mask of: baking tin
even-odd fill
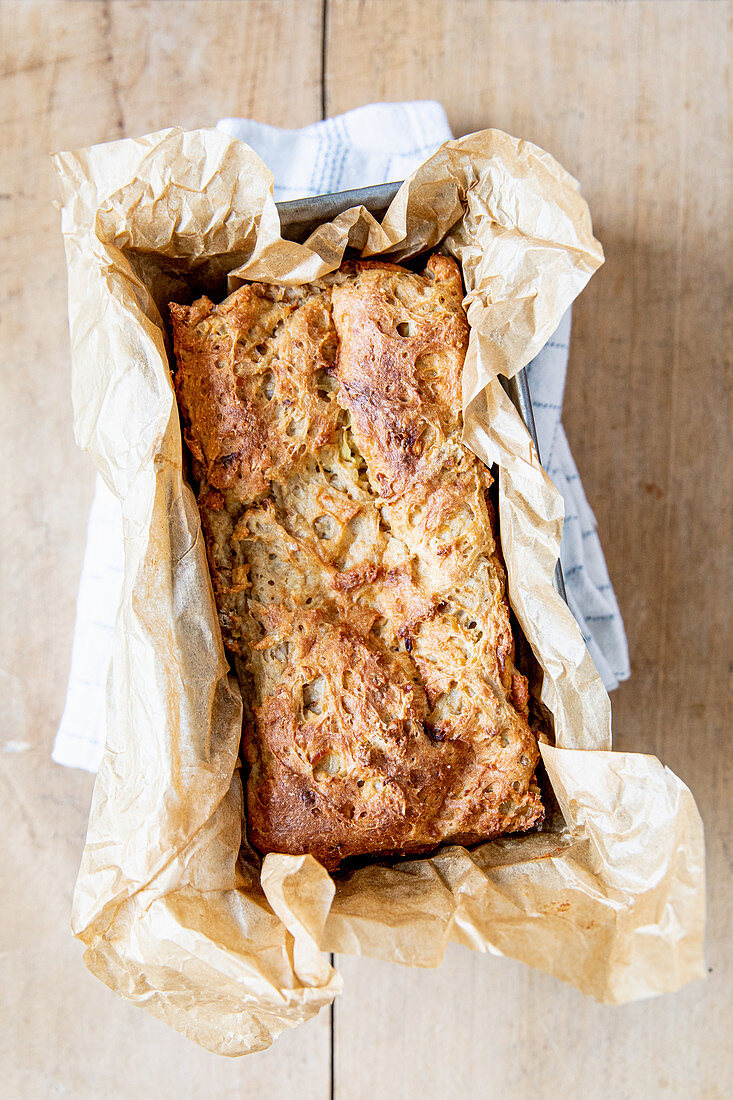
[[[379,185],[314,196],[278,203],[277,207],[280,218],[282,236],[287,239],[302,242],[321,224],[332,220],[345,210],[358,206],[363,206],[380,221],[402,184],[398,181]],[[541,461],[541,457],[526,370],[522,368],[512,379],[501,378],[502,385],[519,413],[529,432]],[[561,566],[558,560],[554,581],[559,594],[567,601],[566,591]]]
[[[281,235],[288,239],[301,242],[321,223],[332,220],[343,211],[358,206],[364,206],[378,221],[382,218],[401,186],[401,181],[334,193],[306,197],[277,204],[281,225]]]

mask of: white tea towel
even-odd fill
[[[541,462],[564,499],[565,513],[561,549],[561,561],[569,605],[581,629],[587,646],[607,690],[611,691],[630,676],[628,648],[623,622],[609,577],[593,513],[586,499],[561,421],[561,413],[570,345],[571,313],[569,308],[552,337],[526,369],[537,433]]]
[[[95,772],[99,766],[105,741],[104,723],[106,682],[111,656],[114,625],[121,595],[123,574],[123,532],[120,503],[98,475],[88,522],[86,546],[78,592],[71,662],[64,713],[54,743],[52,758],[56,763]]]
[[[441,144],[453,136],[443,106],[432,101],[381,103],[364,106],[297,130],[281,129],[242,118],[224,118],[216,127],[250,145],[266,163],[274,174],[274,198],[280,201],[402,180],[437,150]]]
[[[249,144],[266,162],[274,174],[274,194],[277,201],[403,179],[452,136],[444,110],[438,102],[372,104],[297,130],[283,130],[245,119],[222,119],[219,128]],[[630,674],[624,628],[608,577],[592,513],[586,501],[559,419],[568,357],[570,318],[569,311],[556,334],[528,368],[543,462],[565,499],[567,520],[561,549],[570,605],[581,627],[594,660],[609,690]],[[111,653],[113,624],[119,602],[122,579],[122,537],[119,505],[99,478],[88,524],[87,544],[79,590],[70,675],[65,709],[53,750],[54,761],[95,771],[103,750],[106,677]]]

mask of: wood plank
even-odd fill
[[[456,134],[494,125],[540,143],[580,179],[608,258],[575,307],[565,424],[599,529],[631,642],[632,679],[614,695],[616,747],[655,753],[689,783],[707,824],[710,886],[709,980],[654,1002],[608,1010],[586,1001],[572,990],[507,960],[486,959],[455,948],[438,972],[421,973],[361,960],[338,959],[347,989],[335,1008],[336,1095],[343,1098],[451,1095],[486,1097],[543,1095],[716,1097],[726,1095],[733,1072],[723,1023],[730,1008],[730,973],[723,950],[730,931],[731,891],[725,850],[733,821],[723,793],[730,786],[730,759],[720,756],[725,730],[730,629],[725,590],[730,578],[730,468],[725,376],[731,353],[730,225],[729,3],[553,4],[417,0],[329,3],[326,91],[329,114],[375,99],[434,98],[443,101]]]
[[[0,760],[0,827],[5,855],[2,872],[3,998],[0,1056],[3,1095],[46,1098],[60,1093],[79,1098],[157,1096],[299,1096],[321,1100],[329,1094],[329,1013],[282,1037],[272,1051],[239,1061],[214,1057],[113,995],[83,967],[80,948],[68,930],[71,894],[81,852],[91,791],[91,776],[52,765],[49,753],[64,701],[76,591],[93,482],[90,461],[76,449],[71,433],[65,267],[49,151],[150,131],[170,124],[211,125],[222,115],[253,115],[270,123],[300,125],[320,118],[321,0],[286,0],[260,3],[3,3],[1,12],[0,141],[4,152],[0,169],[0,330],[3,348],[0,435],[4,521],[0,530],[3,713]]]

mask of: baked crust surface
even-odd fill
[[[175,387],[199,491],[198,498],[225,645],[234,654],[245,697],[248,838],[261,852],[311,853],[331,870],[349,855],[423,853],[446,841],[469,843],[532,827],[544,814],[534,775],[539,750],[527,720],[527,681],[516,671],[504,578],[489,500],[490,471],[461,444],[461,375],[468,339],[459,269],[452,259],[435,253],[422,275],[381,261],[352,263],[315,284],[290,288],[248,283],[217,307],[208,299],[171,307],[176,361]]]

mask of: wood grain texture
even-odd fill
[[[706,823],[709,864],[709,980],[652,1003],[609,1009],[585,1001],[572,990],[507,960],[486,959],[455,949],[438,972],[407,971],[364,960],[338,959],[346,987],[335,1013],[336,1089],[340,1098],[458,1095],[469,1097],[566,1097],[723,1097],[733,1089],[733,1066],[719,1027],[731,1010],[729,965],[724,946],[730,942],[730,760],[724,748],[731,723],[729,599],[731,575],[730,418],[731,298],[730,5],[723,3],[568,4],[441,2],[418,0],[394,4],[334,0],[329,4],[326,97],[329,114],[372,99],[437,98],[444,103],[455,134],[493,125],[535,141],[550,151],[580,180],[608,260],[576,304],[564,421],[600,532],[628,631],[633,676],[613,697],[616,747],[654,753],[690,784]]]
[[[441,970],[421,973],[366,960],[340,958],[346,988],[335,1012],[335,1096],[342,1100],[371,1097],[568,1098],[723,1098],[733,1091],[728,1035],[731,975],[723,951],[730,934],[730,765],[724,751],[729,709],[730,457],[727,448],[731,336],[729,3],[530,3],[522,0],[328,0],[324,91],[329,114],[372,100],[426,97],[443,101],[456,134],[493,124],[540,143],[580,179],[608,258],[575,307],[565,423],[601,535],[628,629],[634,675],[614,696],[616,746],[654,752],[690,783],[707,828],[710,874],[709,979],[668,998],[621,1008],[598,1007],[555,981],[514,963],[452,948]],[[63,703],[76,591],[93,476],[71,438],[64,264],[48,152],[174,125],[209,125],[225,114],[296,127],[321,117],[322,0],[244,0],[240,2],[5,2],[0,6],[0,329],[2,348],[0,439],[5,522],[0,530],[3,720],[0,729],[0,825],[3,837],[2,986],[13,993],[0,1013],[0,1093],[22,1097],[255,1096],[326,1098],[330,1093],[329,1014],[281,1037],[271,1052],[232,1062],[207,1054],[109,993],[86,972],[66,927],[91,790],[91,777],[53,766],[48,755]]]
[[[253,115],[275,124],[305,124],[320,116],[321,0],[275,3],[4,3],[0,8],[0,338],[2,342],[0,437],[4,521],[0,527],[0,618],[2,631],[0,753],[0,831],[3,838],[0,984],[3,989],[0,1035],[0,1095],[33,1099],[65,1095],[80,1100],[150,1097],[297,1096],[321,1100],[329,1094],[329,1014],[283,1036],[270,1052],[233,1061],[211,1055],[106,990],[83,966],[80,947],[68,930],[72,891],[83,843],[92,784],[91,776],[53,765],[49,754],[63,706],[77,586],[93,484],[92,464],[75,446],[71,430],[65,266],[49,152],[140,133],[172,124],[211,125],[223,114]]]

